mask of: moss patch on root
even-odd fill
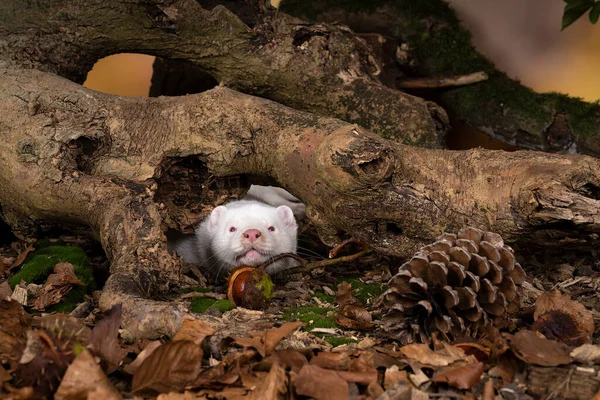
[[[306,307],[300,307],[290,308],[284,311],[282,315],[282,318],[287,321],[300,321],[306,324],[304,328],[305,330],[310,331],[315,328],[339,328],[335,320],[335,308]]]
[[[442,0],[375,0],[367,2],[356,0],[317,0],[308,2],[301,0],[283,0],[279,10],[313,21],[331,18],[331,10],[343,10],[349,14],[378,15],[387,22],[379,32],[399,39],[410,46],[411,68],[417,76],[448,76],[483,71],[488,74],[489,80],[474,85],[446,90],[442,95],[443,104],[456,116],[471,125],[500,133],[504,130],[529,133],[528,143],[540,147],[544,145],[544,133],[552,122],[555,113],[563,113],[568,116],[569,126],[579,141],[596,143],[600,124],[600,105],[557,93],[539,94],[498,70],[489,59],[477,51],[472,42],[471,33],[463,27],[451,7]],[[360,32],[360,26],[350,26]]]
[[[235,308],[235,304],[228,300],[216,300],[212,298],[204,297],[199,297],[191,299],[191,311],[198,313],[202,313],[206,312],[209,308],[213,308],[218,310],[222,312],[225,312]]]
[[[43,284],[49,275],[53,273],[54,268],[57,263],[64,262],[73,264],[75,275],[85,284],[81,285],[75,285],[71,291],[63,298],[61,302],[53,306],[49,307],[46,311],[51,312],[55,311],[60,312],[71,312],[83,299],[84,295],[96,289],[92,268],[89,265],[88,258],[84,250],[78,247],[72,246],[51,245],[37,250],[29,256],[19,271],[9,279],[9,285],[13,288],[22,281],[28,283]]]

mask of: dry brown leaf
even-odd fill
[[[172,340],[174,341],[179,340],[187,340],[192,341],[197,344],[201,344],[204,339],[208,336],[212,336],[215,332],[213,328],[205,322],[200,320],[194,320],[189,318],[185,318],[180,328],[175,335]]]
[[[352,288],[350,283],[344,281],[338,286],[338,290],[336,294],[334,302],[340,306],[341,308],[347,305],[359,305],[362,303],[353,296],[351,292]]]
[[[28,246],[23,252],[21,252],[12,264],[8,269],[3,272],[7,273],[10,272],[12,269],[17,267],[21,265],[25,260],[30,253],[36,249],[32,246]]]
[[[490,379],[485,382],[484,389],[482,395],[482,400],[495,400],[495,396],[494,381]]]
[[[322,368],[341,371],[346,371],[350,369],[350,357],[349,353],[345,352],[334,353],[330,352],[319,352],[316,356],[312,357],[310,361],[310,365],[318,366]]]
[[[58,400],[99,399],[108,400],[123,399],[119,393],[109,380],[88,350],[84,349],[73,361],[67,369],[63,378],[54,396]]]
[[[274,363],[269,373],[260,386],[256,387],[256,389],[249,393],[249,395],[243,398],[250,400],[262,400],[267,399],[271,400],[284,399],[288,398],[287,394],[288,390],[288,378],[284,369],[284,368],[277,363]]]
[[[39,317],[39,326],[47,332],[51,333],[56,337],[67,337],[72,342],[76,342],[86,347],[90,343],[91,335],[91,329],[86,326],[83,321],[67,314],[58,313],[56,314],[45,314]]]
[[[0,366],[0,387],[3,387],[3,384],[6,382],[10,381],[12,378],[12,377],[8,371],[4,369],[4,368],[1,364]]]
[[[123,368],[124,372],[133,375],[137,369],[143,362],[146,359],[151,355],[153,351],[162,345],[161,341],[156,340],[147,344],[145,348],[138,354],[135,360],[128,364]]]
[[[580,303],[569,298],[571,297],[561,294],[558,290],[553,292],[540,295],[537,300],[534,315],[535,322],[532,329],[540,332],[549,339],[558,340],[566,344],[573,346],[577,346],[591,342],[591,336],[594,332],[594,322],[591,312]]]
[[[515,376],[519,370],[520,365],[524,365],[523,361],[517,358],[512,352],[508,351],[498,357],[494,367],[489,370],[488,374],[493,377],[502,379],[503,384],[507,385],[513,382]]]
[[[431,379],[431,381],[438,382],[443,382],[448,384],[453,387],[460,389],[469,389],[479,382],[485,368],[485,364],[483,362],[469,363],[467,364],[460,362],[447,367],[442,368],[437,371]]]
[[[277,346],[282,340],[304,324],[301,322],[285,322],[281,327],[259,332],[248,332],[253,337],[249,338],[240,338],[238,337],[234,338],[235,342],[240,345],[246,347],[251,347],[257,350],[262,357],[272,354]]]
[[[80,281],[75,274],[73,265],[69,263],[57,263],[54,268],[54,273],[48,276],[40,291],[36,294],[31,303],[33,309],[41,311],[47,307],[59,303],[66,294],[72,289],[74,285],[83,285],[83,282]]]
[[[532,331],[522,330],[513,335],[505,334],[505,336],[509,341],[510,348],[517,357],[525,362],[541,366],[555,366],[572,363],[573,359],[569,356],[570,348],[562,343],[537,336],[541,334]]]
[[[367,330],[373,328],[372,316],[366,309],[365,307],[358,305],[346,305],[341,307],[336,316],[336,321],[341,327],[358,330]]]
[[[410,381],[408,378],[408,374],[406,370],[400,370],[396,364],[386,369],[384,377],[384,388],[387,390],[398,382],[403,382],[410,385]]]
[[[447,366],[457,361],[467,360],[467,357],[463,350],[457,347],[449,346],[453,350],[451,354],[445,351],[432,351],[427,344],[410,344],[400,348],[400,352],[407,358],[417,361],[422,364],[433,367],[440,367]]]
[[[171,391],[179,391],[183,389],[195,380],[200,372],[203,354],[201,347],[193,342],[184,340],[180,340],[164,344],[158,348],[142,363],[133,376],[132,391],[139,394],[154,392],[163,393],[167,393]]]
[[[7,357],[12,353],[13,348],[18,341],[23,341],[25,337],[25,331],[30,327],[32,319],[30,315],[25,312],[22,305],[16,301],[0,300],[0,356]]]
[[[91,337],[90,342],[96,354],[102,359],[104,369],[108,375],[116,370],[128,352],[128,349],[121,347],[118,338],[118,332],[121,322],[121,304],[117,304],[103,314],[103,316],[93,329],[91,333]]]
[[[378,377],[378,371],[374,368],[369,371],[336,371],[341,378],[348,382],[352,382],[357,383],[363,385],[368,385],[373,382],[376,382]]]
[[[290,368],[293,372],[297,373],[304,365],[308,364],[308,360],[303,354],[296,350],[290,349],[287,349],[278,351],[265,360],[272,358],[276,359],[279,364],[285,368]]]
[[[576,361],[585,364],[596,364],[600,363],[600,346],[588,344],[584,344],[572,350],[570,354]]]
[[[339,376],[337,372],[321,368],[321,367],[310,365],[306,365],[300,371],[296,377],[295,385],[297,394],[314,398],[317,400],[347,400],[349,397],[349,390],[347,382]]]
[[[12,290],[9,285],[8,281],[3,281],[5,282],[0,283],[0,300],[7,300],[12,294]]]

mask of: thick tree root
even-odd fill
[[[197,95],[171,98],[122,98],[94,92],[48,73],[4,68],[0,70],[0,147],[4,149],[0,163],[0,203],[3,217],[19,236],[31,236],[48,224],[88,225],[100,240],[111,263],[111,275],[100,304],[105,308],[124,300],[127,328],[133,336],[149,336],[156,323],[162,327],[156,334],[171,333],[183,315],[178,307],[156,306],[143,299],[177,286],[181,262],[167,252],[163,230],[167,209],[155,201],[156,182],[173,159],[194,158],[216,176],[254,174],[272,177],[307,204],[307,212],[326,244],[333,245],[348,235],[365,242],[377,252],[406,257],[445,230],[455,231],[467,224],[500,233],[507,241],[556,248],[593,248],[599,246],[600,218],[600,161],[590,157],[524,152],[509,153],[479,149],[459,152],[414,148],[389,141],[352,124],[287,108],[271,101],[250,96],[222,87]],[[143,318],[151,309],[165,318],[161,323]]]

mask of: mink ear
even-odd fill
[[[297,225],[293,212],[290,207],[289,207],[285,205],[280,205],[282,206],[277,207],[277,212],[280,217],[282,217],[284,222],[286,226],[295,228],[298,226]]]
[[[220,219],[224,216],[227,210],[228,209],[224,206],[217,206],[211,213],[209,219],[208,229],[211,231],[215,229],[218,224]]]

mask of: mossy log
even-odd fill
[[[358,33],[378,33],[382,35],[378,39],[383,46],[391,46],[392,59],[388,61],[386,66],[400,71],[400,79],[413,76],[442,77],[467,74],[482,71],[488,75],[489,79],[478,84],[439,91],[440,102],[452,116],[484,132],[490,136],[520,148],[565,153],[579,153],[600,157],[600,104],[584,102],[579,99],[556,93],[539,94],[515,81],[499,70],[473,46],[470,33],[461,25],[454,12],[444,0],[377,0],[366,2],[351,0],[283,0],[280,6],[281,10],[309,21],[343,23]],[[395,88],[399,80],[395,80],[387,83]],[[395,57],[397,47],[402,57]]]
[[[163,229],[168,209],[156,199],[160,178],[176,160],[194,159],[213,176],[252,174],[271,177],[307,203],[307,213],[327,245],[338,243],[342,235],[350,235],[371,245],[378,252],[404,257],[445,230],[454,231],[468,224],[500,233],[508,241],[555,248],[598,247],[600,227],[600,161],[590,157],[525,152],[507,153],[480,149],[462,152],[415,148],[381,138],[359,126],[336,119],[294,110],[269,100],[243,94],[221,86],[200,94],[179,97],[125,98],[95,92],[52,74],[31,70],[13,69],[0,64],[0,147],[4,149],[0,161],[0,204],[3,218],[20,237],[35,235],[44,224],[85,225],[98,237],[111,263],[111,275],[104,288],[100,305],[104,310],[119,302],[124,304],[124,324],[132,336],[155,336],[174,332],[186,310],[179,306],[147,300],[151,295],[173,289],[179,282],[180,260],[167,253]]]

